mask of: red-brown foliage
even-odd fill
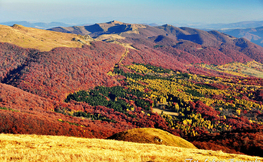
[[[113,70],[114,65],[119,62],[125,51],[123,46],[102,42],[94,42],[89,46],[85,45],[81,48],[57,48],[47,52],[42,52],[32,49],[25,49],[6,43],[0,43],[0,81],[0,107],[10,108],[14,110],[0,110],[0,132],[9,133],[28,133],[104,138],[108,137],[118,132],[137,127],[154,127],[166,130],[176,135],[180,134],[179,131],[170,129],[164,119],[157,114],[149,112],[143,113],[141,108],[134,105],[135,110],[124,113],[118,112],[103,106],[92,107],[86,103],[73,102],[67,103],[62,102],[68,94],[80,90],[87,90],[99,85],[108,86],[119,85],[115,78],[107,75],[108,71]],[[262,48],[242,39],[231,39],[227,36],[217,32],[209,32],[188,28],[177,28],[168,25],[158,28],[149,27],[139,30],[143,35],[125,33],[123,36],[130,37],[122,41],[126,43],[131,43],[136,50],[130,49],[121,63],[127,65],[134,62],[153,65],[172,70],[212,76],[225,75],[219,72],[188,65],[192,63],[225,64],[233,61],[244,62],[255,60],[263,63]],[[234,131],[215,134],[210,134],[198,127],[196,131],[202,136],[189,139],[199,147],[209,149],[221,149],[227,152],[238,153],[242,152],[253,155],[259,155],[262,150],[262,128],[257,128],[258,125],[250,123],[247,118],[242,117],[228,116],[226,120],[216,116],[219,112],[201,102],[190,103],[191,108],[195,113],[199,113],[206,119],[230,125]],[[53,111],[63,109],[71,113],[79,111],[94,115],[98,114],[113,121],[109,122],[73,116]],[[233,83],[256,85],[263,85],[263,80],[256,78],[245,78],[237,77],[232,79]],[[253,94],[254,100],[261,102],[263,96],[261,90]],[[213,84],[212,86],[223,90],[229,87],[219,84]],[[210,97],[228,100],[218,94]],[[260,112],[254,113],[259,116],[263,114]],[[244,128],[254,126],[254,128],[244,129]],[[248,100],[253,98],[242,98]],[[159,37],[157,35],[167,35]]]
[[[125,58],[122,63],[125,65],[127,65],[133,63],[133,62],[146,64],[150,64],[154,66],[159,66],[168,69],[184,71],[186,71],[186,67],[184,63],[180,62],[173,54],[168,53],[164,53],[158,50],[153,49],[143,45],[137,44],[133,46],[140,50],[135,50],[129,49],[129,53],[128,54]]]
[[[27,63],[28,58],[29,60],[30,54],[38,52],[37,50],[33,49],[26,49],[7,43],[2,43],[0,42],[0,81],[2,82],[6,82],[9,80],[4,80],[4,78],[6,78],[9,72],[22,67],[23,65],[27,64]]]
[[[83,46],[83,48],[56,48],[49,52],[39,52],[30,58],[26,65],[18,72],[20,77],[16,77],[17,73],[15,73],[9,77],[7,83],[15,86],[19,88],[44,97],[55,99],[63,100],[67,94],[68,94],[81,89],[88,89],[99,85],[110,86],[118,84],[114,79],[106,74],[110,70],[114,67],[115,63],[119,61],[121,56],[125,51],[123,47],[118,45],[100,42],[95,42],[90,46]],[[13,55],[19,54],[18,52]]]
[[[54,109],[54,103],[56,102],[49,99],[48,99],[29,93],[22,90],[9,85],[4,84],[0,83],[0,107],[4,107],[13,108],[19,110],[28,110],[32,109],[45,111]]]
[[[198,101],[194,104],[196,105],[190,105],[196,113],[198,113],[202,114],[202,117],[206,119],[208,119],[212,121],[214,120],[218,120],[221,119],[217,116],[221,113],[215,110],[215,109],[208,106],[201,101]]]
[[[36,115],[25,113],[19,112],[15,112],[4,110],[0,110],[0,132],[3,133],[24,134],[29,134],[50,135],[60,135],[71,136],[84,137],[88,137],[90,138],[95,137],[90,131],[86,131],[84,132],[81,128],[74,125],[71,125],[67,123],[62,123],[58,121],[52,120],[47,120],[47,118],[43,118],[43,116],[40,117]]]
[[[171,132],[178,136],[176,131],[169,129],[164,119],[155,113],[150,113],[150,117],[142,112],[142,108],[136,107],[134,112],[129,112],[130,115],[134,115],[136,117],[129,117],[125,114],[103,106],[98,106],[94,107],[89,105],[86,103],[72,101],[69,103],[62,102],[44,98],[24,91],[6,84],[0,84],[0,107],[4,107],[13,110],[0,110],[2,127],[0,127],[0,132],[7,133],[45,134],[56,135],[64,135],[77,136],[101,138],[106,138],[118,132],[133,128],[146,127],[151,127],[160,128]],[[53,111],[59,109],[64,109],[70,112],[75,112],[80,111],[88,113],[92,115],[98,114],[112,120],[116,121],[116,123],[107,122],[98,120],[93,120],[85,118],[75,117],[55,112]],[[60,118],[64,123],[58,122]],[[6,118],[11,119],[6,121]],[[72,132],[69,130],[75,130]]]
[[[258,156],[262,156],[263,148],[263,143],[262,139],[263,133],[263,128],[262,126],[260,127],[257,126],[253,127],[246,127],[239,129],[234,130],[230,132],[222,132],[214,134],[202,134],[202,136],[195,137],[189,139],[194,145],[201,149],[221,150],[225,152],[232,153],[239,153],[241,152],[249,155]]]

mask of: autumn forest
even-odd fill
[[[36,34],[35,30],[21,26],[10,27],[10,31],[24,34],[24,39],[34,31],[34,40],[40,39],[47,43],[40,48],[28,46],[28,42],[24,44],[10,37],[11,42],[0,38],[0,133],[50,135],[56,135],[106,139],[117,133],[135,128],[158,128],[187,140],[200,149],[213,150],[221,150],[227,153],[243,154],[262,157],[263,143],[263,48],[243,38],[237,38],[215,31],[205,31],[189,28],[179,28],[168,25],[155,27],[144,25],[109,22],[85,28],[90,36],[84,34],[65,31],[56,31],[59,28],[49,29],[55,34],[67,34],[75,39],[66,40],[77,44],[77,47],[59,45],[51,50],[42,50],[49,47],[48,39],[58,42],[67,38],[57,36],[53,39],[41,34]]]

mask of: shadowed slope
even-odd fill
[[[177,40],[188,40],[202,45],[209,46],[216,46],[220,44],[213,34],[208,33],[208,32],[197,29],[190,28],[186,27],[180,27],[180,28],[169,25],[164,25],[157,28],[164,30],[169,34],[176,36]]]
[[[5,43],[0,43],[0,81],[3,82],[7,82],[6,78],[7,78],[11,71],[15,72],[16,71],[18,72],[19,70],[18,69],[22,68],[33,55],[40,51],[33,49],[27,49],[19,47],[13,44]]]

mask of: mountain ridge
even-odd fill
[[[69,24],[59,22],[55,22],[47,23],[41,22],[33,23],[26,21],[11,21],[9,22],[0,22],[0,24],[9,26],[13,26],[14,24],[18,24],[22,25],[26,27],[31,27],[41,29],[46,29],[59,26],[65,26],[63,27],[72,26]]]
[[[234,29],[230,29],[222,30],[219,31],[227,34],[232,35],[238,38],[245,38],[250,41],[258,45],[263,46],[263,26],[255,28]]]

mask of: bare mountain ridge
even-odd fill
[[[92,37],[96,37],[102,34],[113,34],[117,33],[119,34],[124,32],[131,31],[135,32],[139,29],[137,28],[145,28],[145,25],[137,24],[131,24],[123,23],[118,21],[114,21],[116,20],[105,23],[97,23],[92,25],[86,26],[82,26],[64,27],[59,27],[48,29],[49,30],[53,31],[57,31],[61,32],[79,34],[84,35],[88,34],[92,36]]]
[[[217,38],[221,38],[222,42],[230,41],[226,39],[232,37],[222,33],[216,33],[215,31],[211,32],[207,32],[202,30],[192,28],[184,27],[175,27],[171,25],[167,24],[160,26],[153,27],[151,26],[139,24],[132,24],[124,23],[117,21],[111,21],[106,23],[100,23],[88,26],[82,26],[64,27],[60,27],[48,29],[48,30],[69,33],[79,34],[83,35],[88,34],[93,37],[97,37],[103,34],[118,34],[122,35],[126,37],[137,37],[133,34],[140,34],[140,37],[151,37],[160,35],[164,35],[176,40],[187,40],[192,41],[199,44],[206,45],[217,44]]]
[[[219,64],[223,64],[231,62],[246,62],[254,60],[261,62],[263,62],[263,48],[252,43],[242,38],[237,38],[215,31],[211,31],[207,32],[202,30],[184,27],[179,28],[168,24],[157,27],[153,27],[145,25],[124,23],[116,21],[111,21],[111,22],[79,27],[71,27],[73,33],[74,31],[84,35],[83,32],[84,30],[95,38],[101,35],[116,35],[115,37],[102,39],[104,41],[115,41],[120,43],[124,43],[139,47],[139,51],[133,53],[141,53],[140,55],[150,54],[150,51],[154,51],[163,55],[169,55],[174,58],[168,60],[177,60],[176,62],[181,64],[180,69],[185,70],[184,64],[196,63]],[[22,27],[18,27],[30,33],[33,29]],[[142,45],[148,47],[148,49],[142,48]],[[14,30],[10,26],[7,30]],[[67,29],[66,33],[70,33],[71,31]],[[70,38],[77,37],[77,35],[75,35]],[[19,30],[13,27],[15,30]],[[44,30],[40,31],[44,33]]]
[[[215,31],[211,31],[207,32],[202,30],[184,27],[179,28],[168,24],[157,27],[153,27],[145,25],[124,23],[117,21],[111,21],[111,22],[96,24],[88,26],[84,26],[65,28],[56,28],[52,30],[60,29],[64,30],[61,32],[72,33],[76,32],[85,36],[85,32],[95,38],[99,36],[103,36],[107,35],[110,37],[100,40],[114,42],[125,43],[129,45],[136,46],[136,44],[142,44],[154,50],[157,50],[163,53],[170,53],[178,60],[183,61],[183,63],[194,63],[223,64],[237,61],[240,62],[245,62],[255,60],[262,63],[263,48],[252,43],[242,38],[237,38]],[[19,27],[5,27],[5,30],[19,32],[23,35],[25,30],[28,37],[31,32],[43,33],[39,36],[43,37],[45,31],[43,30],[36,31],[36,29],[26,28],[21,26]],[[73,35],[69,34],[67,43],[76,44],[80,47],[82,43],[72,41],[73,38],[81,39],[79,35]],[[50,39],[56,39],[61,36],[57,32],[53,34],[49,33],[48,36],[56,34],[58,37]],[[58,40],[51,40],[57,44]],[[193,55],[198,58],[191,59]],[[43,42],[42,37],[38,42]],[[111,38],[110,35],[116,35]],[[7,35],[4,39],[8,39]],[[45,32],[51,32],[50,30]],[[144,49],[140,51],[145,51]]]
[[[153,47],[153,46],[157,47],[159,46],[162,48],[156,48],[162,51],[169,47],[173,52],[172,47],[178,50],[182,50],[193,55],[199,56],[200,62],[216,64],[222,64],[235,61],[241,62],[245,62],[250,61],[254,59],[257,61],[261,62],[263,61],[261,57],[263,48],[252,43],[245,39],[241,38],[236,38],[232,36],[216,31],[210,31],[208,32],[197,29],[188,28],[184,27],[180,28],[169,25],[165,25],[158,27],[148,27],[143,29],[139,29],[140,35],[135,37],[131,35],[126,36],[126,40],[132,40],[132,43],[142,44]],[[198,63],[198,59],[194,59],[197,61],[192,63]],[[226,55],[226,57],[222,57],[222,55]]]
[[[175,27],[171,25],[167,24],[160,26],[152,27],[152,26],[137,24],[131,24],[115,21],[105,23],[101,23],[88,26],[82,26],[64,27],[60,27],[49,29],[47,30],[78,34],[84,35],[87,34],[95,38],[103,34],[118,34],[125,37],[134,38],[144,38],[155,37],[161,35],[169,37],[175,41],[184,40],[192,41],[192,42],[206,46],[218,46],[223,43],[232,43],[235,38],[229,35],[225,34],[215,31],[211,31],[209,32],[197,29],[185,27]]]
[[[89,35],[95,38],[97,38],[102,35],[110,35],[114,34],[119,36],[107,39],[99,39],[105,41],[112,41],[129,44],[131,45],[142,44],[150,48],[154,48],[159,51],[168,53],[170,52],[181,60],[182,53],[189,54],[189,53],[198,57],[200,59],[194,59],[189,63],[199,63],[201,62],[211,64],[222,64],[237,61],[245,62],[253,60],[263,63],[263,58],[261,57],[263,54],[263,48],[240,38],[236,38],[226,34],[221,33],[217,31],[206,31],[185,27],[178,28],[168,24],[161,26],[154,27],[146,25],[136,24],[130,24],[117,21],[110,21],[112,22],[93,24],[95,25],[84,26],[62,27],[53,28],[48,30],[69,33],[73,33],[81,35]],[[222,53],[228,57],[222,57]],[[193,47],[188,48],[189,44]],[[241,44],[237,42],[244,42]],[[187,64],[190,61],[186,61]],[[195,44],[194,47],[192,45]]]

